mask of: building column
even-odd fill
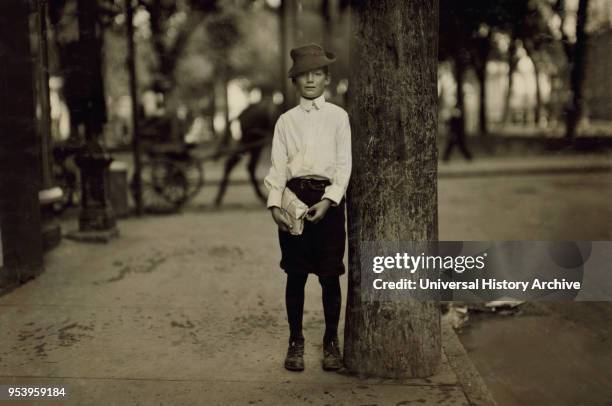
[[[21,0],[2,0],[0,4],[0,48],[4,56],[0,73],[0,82],[2,86],[2,96],[0,100],[0,167],[0,230],[2,250],[2,259],[0,277],[5,283],[23,282],[41,272],[43,267],[41,232],[41,218],[38,192],[41,188],[41,152],[37,129],[33,75],[33,66],[30,42],[28,2]]]

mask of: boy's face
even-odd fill
[[[301,96],[308,99],[315,99],[323,94],[326,86],[330,84],[331,79],[329,74],[322,68],[318,68],[301,74],[295,77],[295,84]]]

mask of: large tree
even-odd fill
[[[368,241],[432,241],[438,238],[437,207],[437,85],[438,0],[353,0],[352,5],[353,19],[351,38],[351,67],[349,105],[353,134],[353,173],[348,195],[349,257],[349,285],[345,333],[345,362],[349,370],[359,373],[393,378],[430,376],[435,372],[440,358],[440,320],[438,303],[434,301],[365,301],[361,287],[362,270],[361,255]]]

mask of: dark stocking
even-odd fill
[[[308,275],[307,273],[302,274],[296,273],[288,273],[285,296],[287,314],[290,330],[290,342],[296,340],[303,341],[302,326],[304,302],[304,290]]]
[[[337,336],[338,325],[339,321],[341,306],[341,292],[339,280],[339,276],[319,276],[319,281],[322,288],[322,297],[326,329],[325,328],[324,342],[328,342]]]

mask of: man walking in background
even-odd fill
[[[266,198],[261,189],[256,178],[256,170],[262,150],[267,143],[267,138],[271,136],[273,121],[273,111],[272,94],[271,90],[265,88],[261,90],[261,99],[259,102],[249,105],[238,117],[242,134],[237,147],[228,158],[225,164],[224,173],[215,201],[215,206],[220,206],[222,202],[227,186],[231,172],[240,161],[244,155],[249,154],[249,161],[247,167],[249,175],[249,179],[259,200],[265,203]],[[221,146],[222,147],[226,146],[229,141],[226,136]]]

